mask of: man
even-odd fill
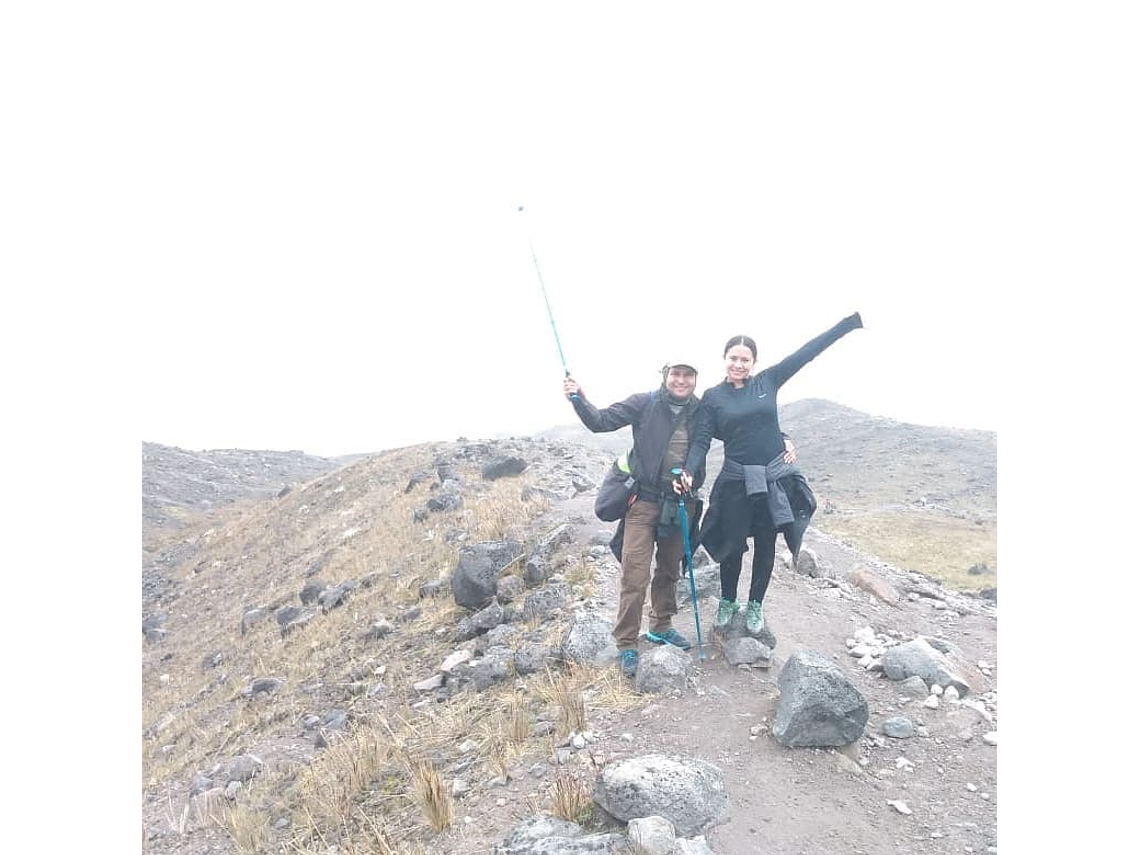
[[[612,634],[621,653],[622,674],[633,678],[639,665],[638,640],[647,587],[650,595],[650,626],[645,638],[655,644],[670,644],[687,651],[692,644],[671,625],[677,610],[675,587],[681,572],[684,546],[677,501],[679,489],[671,470],[685,466],[699,398],[694,394],[698,370],[689,362],[675,361],[664,365],[660,389],[636,394],[600,410],[588,401],[577,381],[568,376],[562,387],[583,424],[593,433],[610,432],[630,425],[635,443],[629,457],[630,473],[637,483],[635,496],[619,526],[623,528],[621,554],[622,578],[617,618]],[[691,489],[698,490],[704,478],[704,469],[692,474]],[[688,519],[690,529],[696,530],[697,519]],[[656,547],[656,573],[650,573]]]

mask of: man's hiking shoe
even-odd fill
[[[719,629],[724,629],[729,624],[739,607],[734,600],[728,600],[721,597],[714,623],[714,628]]]
[[[746,628],[748,633],[754,635],[759,634],[764,627],[764,622],[762,610],[762,605],[759,601],[750,600],[747,605],[746,620]]]
[[[647,631],[646,638],[651,642],[657,644],[669,644],[683,650],[689,650],[691,647],[691,643],[675,629],[671,628],[666,632]]]
[[[632,678],[636,676],[639,660],[639,652],[635,649],[621,651],[621,669],[624,676]]]

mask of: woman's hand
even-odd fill
[[[790,438],[785,437],[784,442],[785,451],[783,457],[784,462],[788,464],[794,463],[796,459],[796,452],[795,447]]]
[[[563,383],[563,389],[565,396],[569,399],[580,394],[581,388],[577,381],[567,375]]]

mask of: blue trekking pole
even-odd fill
[[[566,364],[546,290],[541,274],[532,241],[528,237],[528,244],[530,248],[533,261],[544,299],[559,355],[566,377],[570,377],[570,372]],[[571,394],[571,399],[576,400],[580,397],[576,394]],[[522,212],[524,210],[523,206],[519,206],[518,211]]]
[[[688,522],[683,493],[678,498],[686,562],[686,569],[689,577],[691,597],[693,603],[699,655],[699,660],[704,661],[703,647],[699,616],[699,604],[695,580],[692,567],[692,555]],[[671,471],[673,475],[679,477],[683,470],[676,468]]]

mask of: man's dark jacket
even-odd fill
[[[659,493],[661,486],[656,480],[674,428],[675,418],[669,406],[669,397],[664,387],[653,392],[635,393],[626,399],[600,410],[588,401],[581,393],[571,401],[582,423],[593,433],[612,432],[628,425],[633,429],[634,453],[631,457],[631,473],[643,490]],[[691,432],[695,423],[695,415],[700,399],[694,394],[687,404]],[[703,460],[700,469],[692,472],[694,492],[703,484],[705,472]]]
[[[643,498],[660,503],[662,498],[672,499],[676,496],[670,492],[662,496],[662,485],[658,483],[657,477],[677,419],[685,414],[672,415],[667,390],[663,386],[654,392],[637,393],[600,411],[581,394],[571,401],[579,418],[588,429],[595,433],[615,431],[628,425],[632,428],[634,448],[630,458],[631,474],[638,483],[638,492]],[[687,519],[691,534],[695,539],[703,507],[698,499],[686,504]],[[609,547],[620,562],[624,535],[624,517],[619,523]],[[686,404],[691,438],[700,401],[694,394]],[[703,458],[699,470],[692,472],[694,494],[704,481],[705,471]]]

